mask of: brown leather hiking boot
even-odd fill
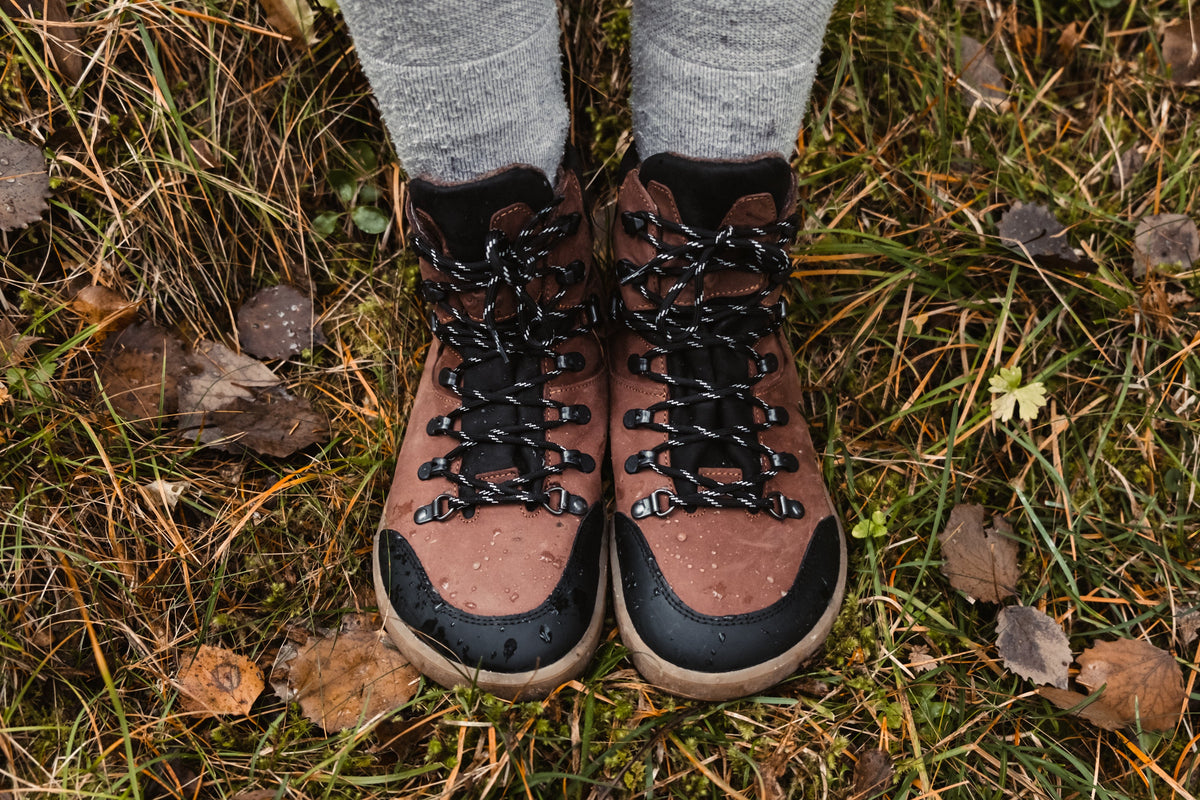
[[[779,156],[740,162],[695,161],[665,154],[652,157],[628,173],[620,189],[614,247],[621,287],[613,318],[617,333],[610,338],[611,446],[616,490],[614,600],[621,636],[644,678],[679,695],[715,700],[754,694],[788,677],[824,643],[841,603],[846,575],[845,540],[822,479],[807,427],[798,412],[799,381],[792,353],[780,335],[782,286],[792,271],[786,248],[794,231],[795,175]]]
[[[434,341],[419,385],[376,542],[374,572],[377,595],[389,633],[400,649],[422,672],[443,685],[473,684],[504,697],[544,695],[584,669],[597,643],[602,625],[606,582],[605,513],[598,466],[606,448],[607,376],[595,328],[600,321],[598,289],[592,269],[591,235],[576,174],[563,170],[556,190],[535,168],[513,167],[468,185],[440,186],[418,180],[411,181],[409,215],[432,318]]]

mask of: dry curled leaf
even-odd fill
[[[1103,697],[1095,698],[1075,691],[1046,686],[1037,688],[1037,693],[1045,698],[1058,708],[1072,712],[1077,716],[1107,730],[1119,730],[1125,727],[1128,722],[1103,702]],[[1091,700],[1085,707],[1079,705]]]
[[[40,149],[32,145],[0,135],[0,230],[11,230],[24,227],[39,220],[48,207],[46,202],[50,195],[49,179],[46,170],[45,159]]]
[[[0,368],[6,369],[20,365],[24,360],[31,347],[38,341],[38,337],[23,335],[19,333],[15,325],[6,318],[0,316]]]
[[[1064,228],[1045,206],[1038,204],[1025,204],[1019,201],[1002,215],[997,227],[1002,243],[1010,249],[1035,258],[1061,259],[1070,262],[1077,262],[1079,258],[1070,245]]]
[[[1164,266],[1170,266],[1177,270],[1188,270],[1195,262],[1200,261],[1200,233],[1195,222],[1188,216],[1180,214],[1160,214],[1146,216],[1140,220],[1136,228],[1133,246],[1134,256],[1134,277],[1143,278],[1149,270]]]
[[[1047,684],[1066,690],[1068,681],[1068,668],[1071,662],[1071,653],[1067,638],[1060,625],[1052,618],[1036,609],[1022,606],[1012,606],[1001,609],[998,620],[997,647],[1006,667],[1016,674],[1039,684]]]
[[[1132,146],[1121,152],[1112,171],[1113,177],[1123,191],[1131,183],[1144,166],[1146,162],[1146,156],[1138,146]]]
[[[1121,639],[1114,641],[1101,641],[1082,653],[1078,660],[1080,671],[1077,681],[1095,693],[1103,687],[1101,701],[1128,725],[1140,717],[1142,729],[1150,730],[1167,730],[1174,727],[1179,720],[1186,696],[1182,672],[1172,655],[1142,640]]]
[[[850,793],[850,800],[864,800],[879,795],[891,786],[894,774],[894,768],[887,752],[879,749],[868,749],[858,754],[853,774],[853,780]]]
[[[261,0],[269,25],[279,32],[289,37],[293,45],[305,47],[314,43],[315,39],[313,34],[314,14],[308,0]]]
[[[404,705],[414,695],[420,674],[392,646],[381,631],[349,626],[350,630],[312,636],[301,646],[289,640],[282,646],[271,675],[271,683],[279,697],[286,702],[298,702],[304,715],[330,733],[354,727],[361,721]]]
[[[203,712],[211,715],[246,714],[265,687],[263,675],[257,666],[247,658],[222,648],[201,645],[194,656],[184,658],[175,680],[182,696],[181,702],[185,710]]]
[[[72,83],[78,82],[83,73],[83,59],[80,50],[80,37],[76,26],[70,24],[71,19],[65,0],[4,0],[1,4],[10,16],[32,19],[44,15],[37,26],[38,31],[45,39],[53,66]]]
[[[960,36],[958,43],[959,61],[961,68],[960,85],[969,104],[979,103],[996,111],[1007,98],[1006,79],[998,68],[991,52],[979,41],[965,34]]]
[[[945,562],[941,568],[952,586],[981,601],[996,602],[1014,594],[1020,573],[1017,561],[1018,544],[1011,536],[1011,528],[1001,516],[994,516],[992,527],[984,529],[984,510],[982,506],[958,504],[952,509],[946,526],[939,538]]]
[[[1167,26],[1163,33],[1161,48],[1164,65],[1172,82],[1178,85],[1187,84],[1200,78],[1200,9],[1196,9],[1190,18],[1180,18]]]
[[[239,339],[243,349],[260,358],[280,359],[292,357],[325,341],[324,335],[316,321],[312,302],[292,286],[281,285],[260,290],[239,309],[237,318]]]
[[[101,389],[121,417],[134,422],[152,422],[161,417],[175,414],[179,404],[178,374],[183,368],[184,354],[181,342],[172,333],[151,323],[129,325],[105,343],[99,374]]]
[[[90,285],[82,288],[75,294],[70,303],[70,308],[88,323],[106,328],[123,326],[133,321],[137,311],[137,303],[128,301],[123,296],[112,290],[100,285]]]
[[[274,374],[262,362],[233,352],[221,344],[203,341],[187,356],[187,369],[179,383],[180,434],[217,449],[235,452],[249,450],[281,458],[328,437],[328,423],[324,416],[313,409],[306,399],[294,396],[283,390]]]
[[[1180,640],[1184,646],[1188,646],[1197,639],[1200,634],[1200,607],[1193,608],[1177,617],[1176,621],[1178,628]]]
[[[913,673],[918,674],[934,669],[938,666],[938,661],[934,658],[930,656],[928,647],[925,645],[915,645],[910,648],[908,666]]]

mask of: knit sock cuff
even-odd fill
[[[633,61],[632,107],[636,142],[643,157],[666,151],[690,157],[720,159],[744,158],[771,151],[786,155],[793,151],[808,101],[833,0],[687,0],[643,0],[635,5],[632,49]]]
[[[434,65],[406,65],[392,63],[369,52],[359,52],[360,61],[371,82],[401,162],[409,175],[447,183],[466,182],[515,163],[528,164],[544,171],[553,181],[562,157],[568,130],[568,113],[561,75],[558,18],[552,15],[526,39],[501,52],[463,63]]]

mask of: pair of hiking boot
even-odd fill
[[[826,491],[805,422],[797,412],[800,386],[791,352],[780,335],[796,189],[795,175],[782,157],[715,163],[659,153],[629,169],[619,191],[613,243],[619,291],[609,304],[593,266],[592,233],[576,172],[561,169],[554,186],[535,168],[516,166],[473,183],[447,186],[412,180],[408,211],[434,335],[376,541],[373,570],[379,603],[391,638],[416,667],[442,685],[472,684],[508,698],[543,696],[583,672],[602,634],[610,569],[619,632],[639,671],[652,684],[679,695],[715,701],[754,693],[785,679],[817,651],[830,629],[843,595],[846,567],[843,532]],[[600,476],[606,452],[611,454],[616,509],[610,518]]]

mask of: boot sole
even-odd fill
[[[661,658],[647,646],[638,634],[626,607],[616,545],[610,546],[614,608],[622,641],[631,654],[635,667],[646,681],[675,695],[706,701],[723,701],[749,696],[780,683],[795,674],[799,667],[814,656],[828,637],[843,602],[847,577],[847,548],[845,536],[839,518],[838,529],[841,555],[837,587],[829,605],[810,632],[798,643],[777,657],[758,665],[728,672],[704,672],[686,669]]]
[[[448,657],[427,638],[409,628],[394,612],[379,569],[379,551],[381,534],[377,531],[374,544],[373,575],[377,602],[382,614],[384,626],[396,647],[419,672],[444,687],[475,686],[502,698],[531,700],[544,698],[561,685],[581,674],[591,660],[601,636],[607,599],[609,537],[605,536],[601,544],[598,593],[596,606],[582,640],[558,661],[528,671],[509,673],[476,669]]]

